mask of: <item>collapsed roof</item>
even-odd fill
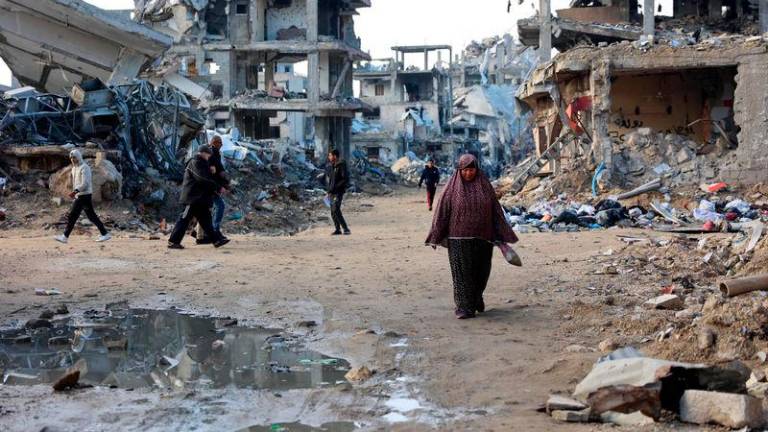
[[[145,67],[163,54],[173,42],[170,37],[135,22],[122,15],[106,11],[79,0],[39,0],[32,2],[17,0],[0,0],[0,55],[21,83],[54,93],[63,92],[86,79],[95,78],[111,85],[130,83]]]

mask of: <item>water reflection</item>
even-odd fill
[[[68,371],[75,369],[81,370],[81,383],[131,388],[154,386],[166,388],[219,388],[228,387],[281,390],[330,386],[345,382],[343,377],[349,368],[348,362],[305,349],[299,339],[269,329],[237,327],[233,321],[185,314],[172,310],[114,309],[88,312],[81,317],[52,321],[51,326],[0,332],[0,367],[4,384],[31,384],[52,383]]]

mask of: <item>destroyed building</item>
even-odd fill
[[[353,139],[355,147],[363,149],[370,158],[382,159],[401,156],[416,146],[423,145],[425,152],[444,151],[440,138],[451,117],[452,93],[453,84],[451,74],[453,49],[448,45],[431,45],[427,46],[393,46],[393,58],[361,63],[354,71],[354,79],[360,83],[360,98],[371,107],[364,114],[364,119],[369,125],[357,125],[356,132],[374,132],[356,134]],[[406,62],[407,56],[414,54],[423,56],[423,67],[412,65]],[[447,54],[447,61],[443,60],[443,54]]]
[[[150,168],[179,179],[182,173],[181,156],[186,152],[190,142],[197,140],[205,122],[184,94],[173,87],[189,83],[181,77],[171,82],[161,75],[143,76],[153,64],[173,43],[170,37],[133,21],[123,13],[108,12],[80,0],[47,0],[26,5],[11,1],[0,1],[0,54],[23,87],[5,92],[0,100],[0,158],[23,173],[36,169],[52,172],[69,165],[69,149],[75,145],[89,147],[88,155],[99,149],[111,161],[132,173]]]
[[[281,137],[303,145],[320,155],[335,147],[348,157],[350,150],[350,132],[353,115],[365,106],[352,96],[352,66],[355,61],[369,59],[368,55],[360,50],[360,41],[355,34],[353,17],[359,7],[370,7],[370,0],[321,1],[317,0],[271,0],[237,1],[221,0],[169,2],[171,1],[136,1],[136,15],[143,22],[174,38],[174,46],[165,57],[168,66],[208,90],[201,105],[207,109],[207,126],[211,128],[237,128],[241,136],[255,140]],[[306,83],[295,79],[296,88],[278,84],[279,66],[300,64],[305,62],[309,71]],[[298,123],[292,128],[275,127],[281,120]]]
[[[454,80],[462,84],[454,90],[454,102],[450,128],[454,136],[462,136],[467,142],[476,142],[481,157],[495,167],[511,162],[519,162],[531,149],[528,119],[519,108],[515,100],[515,94],[519,86],[536,64],[536,53],[531,49],[518,43],[509,34],[502,37],[496,36],[484,39],[481,43],[473,42],[465,48],[460,60],[453,69]]]
[[[564,31],[562,17],[549,22],[558,27],[551,34],[541,31],[537,39],[525,36],[525,19],[521,24],[522,42],[543,47],[551,46],[551,35],[558,49],[565,50],[551,61],[541,64],[519,90],[518,98],[529,106],[534,116],[533,136],[538,156],[547,160],[533,161],[529,174],[558,173],[560,164],[571,161],[583,167],[605,166],[607,175],[603,179],[624,187],[638,180],[670,173],[680,182],[697,184],[702,181],[722,181],[752,183],[766,180],[765,125],[768,121],[768,104],[765,99],[768,65],[767,40],[762,36],[750,36],[755,30],[755,10],[745,3],[697,2],[696,7],[676,1],[673,19],[655,18],[653,4],[646,11],[644,26],[633,37],[610,31],[609,39],[605,30],[630,25],[637,17],[625,12],[637,10],[630,2],[600,7],[578,7],[559,16],[572,20],[583,16],[578,29]]]

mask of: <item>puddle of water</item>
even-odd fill
[[[312,427],[298,423],[282,424],[274,424],[267,426],[254,426],[238,431],[239,432],[353,432],[356,428],[353,423],[343,422],[333,422],[324,424],[319,427]]]
[[[400,423],[409,421],[408,417],[404,416],[403,414],[395,412],[390,412],[392,413],[387,414],[382,417],[386,422],[391,423]]]
[[[409,398],[392,398],[385,403],[386,406],[398,412],[405,413],[416,410],[422,408],[418,400]]]
[[[268,329],[238,327],[230,320],[189,315],[172,310],[154,310],[118,309],[86,312],[83,316],[40,322],[41,328],[0,331],[0,370],[5,385],[51,384],[73,369],[80,370],[80,383],[125,388],[157,387],[164,388],[222,388],[230,386],[241,388],[282,390],[323,387],[346,383],[344,376],[350,365],[342,359],[332,358],[304,348],[300,339]]]

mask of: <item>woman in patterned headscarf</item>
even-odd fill
[[[474,318],[476,312],[484,312],[485,308],[483,294],[490,276],[493,248],[496,243],[516,243],[518,238],[506,221],[492,185],[483,172],[479,169],[477,159],[468,153],[460,158],[457,170],[447,184],[433,219],[432,229],[425,243],[435,248],[439,245],[448,248],[449,258],[453,279],[456,308],[456,317],[460,319]]]

